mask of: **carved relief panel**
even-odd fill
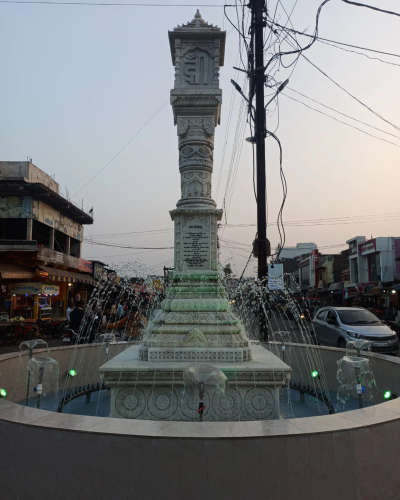
[[[219,47],[218,42],[190,42],[190,45],[177,39],[176,44],[175,83],[175,88],[207,86],[208,87],[218,87],[219,73]]]
[[[213,70],[213,62],[210,56],[206,51],[197,48],[187,52],[183,58],[182,65],[182,76],[184,83],[192,85],[208,85],[212,82]]]
[[[177,123],[177,132],[180,139],[209,139],[214,136],[215,123],[214,116],[196,117],[178,116]]]
[[[213,153],[212,148],[208,145],[191,144],[183,146],[180,150],[179,161],[180,168],[184,167],[195,166],[203,166],[207,167],[212,168],[213,157]]]
[[[190,171],[181,174],[181,190],[182,198],[193,198],[202,197],[211,198],[211,174],[208,172]]]
[[[198,167],[199,170],[207,170],[211,172],[213,161],[213,150],[214,128],[215,126],[213,117],[178,117],[177,124],[177,130],[179,138],[179,166],[181,171]]]

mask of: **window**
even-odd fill
[[[337,317],[335,312],[331,310],[329,310],[327,316],[327,322],[332,322],[337,323]]]
[[[368,257],[369,281],[378,281],[382,278],[380,278],[381,273],[380,264],[380,258],[379,253],[369,254]]]
[[[0,219],[0,239],[9,240],[26,240],[27,232],[27,223],[26,219],[13,219],[7,218],[5,219]]]
[[[359,282],[358,271],[358,260],[356,259],[351,259],[351,278],[354,284]]]
[[[80,257],[80,251],[81,245],[80,241],[75,239],[71,237],[70,240],[70,255],[75,257],[78,258]]]
[[[346,310],[342,310],[338,312],[340,318],[343,323],[348,325],[363,324],[372,324],[376,325],[381,323],[379,319],[375,315],[369,311],[365,309],[350,309]]]
[[[48,226],[36,220],[33,220],[32,227],[32,240],[33,240],[37,241],[39,245],[42,245],[47,248],[50,248],[50,237],[51,231],[52,229]]]
[[[67,235],[57,230],[55,230],[54,239],[54,249],[59,252],[66,254],[67,252],[67,239],[68,239]]]
[[[326,310],[322,310],[322,311],[318,313],[316,318],[319,320],[323,321],[325,320]]]

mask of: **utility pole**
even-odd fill
[[[257,206],[257,236],[255,242],[255,252],[258,259],[258,279],[261,280],[265,279],[267,275],[267,249],[268,245],[266,231],[266,177],[265,154],[265,146],[266,126],[264,96],[265,75],[264,70],[264,58],[263,35],[265,25],[264,16],[265,0],[251,0],[249,6],[252,13],[252,34],[254,45],[254,60],[251,86],[255,94],[255,134],[256,152]]]
[[[256,145],[256,169],[257,191],[257,235],[254,244],[254,252],[258,259],[258,280],[264,280],[267,276],[267,257],[269,253],[266,231],[266,176],[265,153],[266,121],[266,116],[264,98],[265,73],[264,64],[264,45],[263,38],[265,23],[264,18],[265,0],[250,0],[251,18],[252,20],[251,31],[252,38],[251,43],[252,48],[251,53],[250,70],[250,104],[255,93],[254,140]],[[259,338],[263,341],[268,341],[268,322],[264,308],[264,299],[263,295],[264,289],[262,285],[259,309]]]

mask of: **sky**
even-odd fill
[[[169,98],[174,74],[168,42],[168,30],[193,18],[196,6],[167,7],[0,4],[0,159],[5,161],[32,159],[35,165],[55,177],[63,194],[85,209],[94,208],[94,225],[85,227],[84,258],[95,258],[114,265],[124,264],[132,272],[162,274],[162,267],[173,264],[173,227],[169,215],[180,196],[177,139]],[[317,42],[304,54],[339,84],[394,126],[384,121],[332,83],[301,57],[293,71],[284,69],[275,75],[281,82],[290,76],[289,85],[267,109],[267,126],[279,136],[283,149],[283,166],[289,186],[284,215],[287,246],[301,242],[315,242],[323,253],[334,253],[346,248],[345,241],[355,235],[376,236],[400,236],[399,184],[400,120],[400,58],[367,53],[391,63],[387,64]],[[238,35],[225,18],[222,7],[199,7],[204,20],[227,31],[225,64],[221,71],[223,98],[221,125],[216,129],[213,182],[213,197],[225,213],[219,233],[221,264],[231,262],[234,273],[241,274],[250,253],[256,222],[256,208],[252,182],[252,146],[244,139],[250,135],[242,99],[230,83],[231,77],[245,87],[243,74],[232,68],[239,65]],[[400,18],[350,6],[338,0],[331,0],[321,13],[319,36],[387,52],[400,53]],[[267,171],[268,234],[273,250],[279,242],[275,221],[282,198],[277,145],[269,138],[266,147]],[[293,10],[290,23],[298,30],[312,32],[318,0],[281,0],[286,12]],[[394,144],[387,143],[362,133],[293,101],[291,96]],[[339,115],[297,94],[294,90],[385,131],[393,135],[372,129]],[[379,0],[379,7],[400,11],[397,0]],[[275,19],[286,24],[287,18],[279,4]],[[252,258],[246,272],[252,274],[257,266]],[[117,247],[150,247],[156,250],[127,249]],[[269,11],[274,12],[276,0],[269,0]],[[228,11],[235,23],[235,8]],[[118,246],[104,246],[89,242],[105,243]],[[287,65],[293,58],[284,59]]]

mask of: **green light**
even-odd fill
[[[71,369],[68,371],[68,375],[72,377],[75,377],[77,375],[77,371],[75,369]]]
[[[0,397],[4,397],[3,398],[7,397],[7,393],[6,389],[2,388],[0,388]]]
[[[313,370],[311,373],[312,378],[317,378],[319,376],[319,372],[317,370]]]
[[[384,399],[390,399],[392,395],[392,392],[390,390],[386,390],[388,391],[385,391],[383,395]]]

